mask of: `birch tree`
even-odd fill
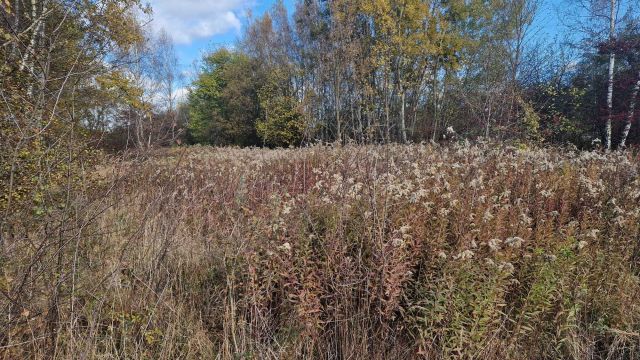
[[[615,89],[618,51],[617,42],[619,25],[623,22],[633,21],[638,16],[634,14],[637,3],[630,0],[569,0],[566,4],[571,7],[569,12],[565,13],[563,17],[570,32],[580,34],[581,38],[575,45],[584,52],[585,56],[598,50],[606,55],[606,79],[604,95],[604,147],[609,152],[613,147],[613,135],[614,125],[613,121],[616,116],[616,98]]]
[[[615,51],[611,50],[609,54],[607,85],[607,115],[605,127],[605,145],[607,150],[611,150],[612,125],[613,109],[613,90],[614,80],[615,58]],[[617,9],[616,8],[616,0],[610,0],[609,3],[610,8],[609,15],[609,26],[608,37],[609,43],[613,43],[615,38],[616,20]]]
[[[622,135],[619,146],[622,149],[626,148],[626,144],[627,140],[631,127],[635,114],[635,110],[637,102],[638,94],[640,87],[640,71],[638,71],[637,79],[632,89],[631,94],[629,107],[624,128],[623,127]]]

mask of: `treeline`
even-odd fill
[[[192,87],[188,101],[188,137],[191,142],[217,144],[287,146],[316,141],[370,143],[439,140],[448,136],[512,138],[589,146],[600,141],[620,147],[640,141],[637,128],[629,126],[639,117],[635,111],[640,67],[638,13],[632,2],[614,2],[570,1],[565,3],[568,39],[547,43],[534,25],[543,5],[540,0],[512,0],[442,1],[406,0],[344,1],[303,0],[296,3],[294,14],[289,14],[281,2],[264,15],[251,21],[237,45],[231,49],[220,48],[203,58],[202,70]]]
[[[629,0],[565,0],[561,40],[549,40],[540,34],[537,18],[550,15],[549,5],[539,0],[456,0],[436,1],[414,0],[299,0],[291,15],[280,1],[262,16],[249,20],[236,46],[218,49],[206,55],[185,94],[185,80],[169,35],[152,33],[147,25],[153,12],[139,1],[12,0],[2,3],[1,84],[5,155],[30,146],[36,139],[45,148],[73,132],[73,143],[117,150],[171,145],[183,142],[221,145],[294,146],[318,142],[367,143],[437,141],[450,137],[509,139],[593,147],[619,148],[640,142],[636,104],[640,82],[640,19],[637,4]]]

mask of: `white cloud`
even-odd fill
[[[188,98],[189,93],[189,89],[185,87],[184,87],[177,89],[175,92],[175,101],[179,103],[181,102],[185,102]]]
[[[151,0],[151,5],[153,9],[153,18],[152,25],[157,30],[164,28],[172,37],[175,42],[181,44],[190,44],[194,39],[205,38],[226,33],[233,30],[239,31],[241,27],[241,22],[238,15],[246,8],[246,1],[240,0]]]

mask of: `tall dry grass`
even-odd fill
[[[93,173],[90,187],[77,200],[76,222],[87,223],[61,251],[61,265],[67,276],[51,275],[59,284],[56,308],[35,294],[17,311],[0,348],[5,358],[32,357],[70,358],[227,359],[558,359],[640,359],[640,185],[637,158],[625,153],[606,154],[558,149],[520,149],[492,144],[444,146],[424,145],[354,146],[275,150],[194,147],[161,151],[148,158],[108,164]],[[4,259],[4,286],[12,289],[19,266],[17,259]],[[53,307],[57,311],[56,336],[51,338],[45,320]],[[34,290],[48,285],[44,278]]]

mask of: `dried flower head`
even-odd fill
[[[474,254],[474,252],[470,250],[466,250],[462,252],[453,257],[455,259],[465,260],[473,258]]]
[[[512,237],[510,237],[506,239],[504,243],[508,246],[510,247],[517,248],[521,247],[525,240],[523,238],[516,236]]]

